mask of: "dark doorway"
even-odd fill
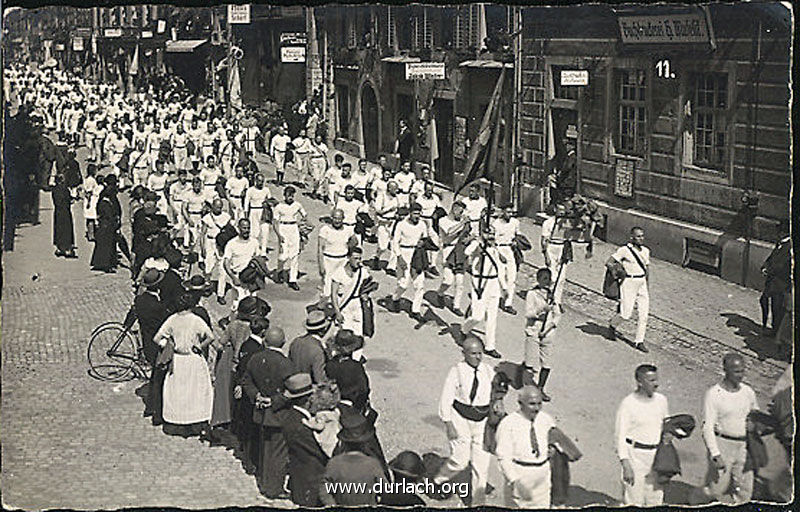
[[[435,180],[444,185],[449,186],[453,185],[453,104],[453,100],[438,99],[434,99],[434,114],[436,122],[436,131],[438,152],[439,158],[434,164],[435,168]]]
[[[378,108],[377,99],[374,91],[369,84],[365,84],[362,91],[361,100],[362,133],[365,153],[365,158],[372,162],[376,162],[379,151],[379,131]]]
[[[577,140],[578,114],[577,110],[556,108],[552,109],[553,132],[556,152],[555,161],[560,162],[566,156],[565,145],[566,140],[570,140],[577,144]]]

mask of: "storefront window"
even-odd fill
[[[728,84],[727,75],[718,73],[699,73],[694,76],[694,111],[692,116],[693,130],[693,144],[692,165],[720,170],[724,167],[726,151],[726,121],[728,105]]]
[[[336,85],[335,90],[337,104],[338,118],[338,131],[340,136],[346,138],[349,136],[349,123],[350,117],[349,94],[349,88],[344,85]]]
[[[616,151],[623,154],[643,155],[645,151],[646,137],[646,74],[644,70],[630,69],[632,70],[618,70],[618,124],[616,146]]]

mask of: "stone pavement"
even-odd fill
[[[132,298],[126,271],[110,276],[88,271],[89,246],[80,241],[80,260],[69,261],[52,257],[50,211],[44,211],[41,226],[20,228],[17,251],[5,255],[6,284],[2,305],[2,366],[3,498],[6,505],[34,509],[61,507],[85,509],[135,506],[206,508],[226,506],[289,505],[265,501],[229,451],[201,446],[198,441],[165,436],[141,417],[142,403],[135,391],[139,383],[107,384],[88,378],[84,352],[90,331],[101,322],[121,319]],[[554,401],[544,406],[584,451],[584,458],[572,466],[571,505],[614,504],[620,498],[619,467],[613,447],[614,413],[621,398],[633,389],[633,367],[651,361],[660,367],[661,389],[670,399],[671,413],[688,412],[700,420],[703,390],[718,379],[723,347],[691,332],[702,333],[704,313],[668,317],[663,308],[656,313],[665,320],[651,319],[648,338],[652,353],[644,355],[619,342],[607,342],[598,332],[611,310],[611,303],[580,286],[567,287],[567,311],[557,332],[552,377],[548,389]],[[394,314],[376,306],[377,335],[366,344],[373,406],[380,412],[377,429],[388,458],[407,448],[439,458],[448,454],[443,426],[436,415],[438,398],[446,369],[460,359],[460,351],[450,336],[440,334],[445,327],[464,321],[446,311],[430,309],[426,325],[417,325],[404,314]],[[319,283],[313,242],[301,255],[300,293],[268,282],[272,322],[285,328],[290,339],[301,333],[304,306],[316,300]],[[706,460],[698,432],[678,445],[684,471],[667,492],[669,503],[685,503],[688,490],[702,482]],[[497,345],[506,362],[521,361],[523,317],[500,314]],[[748,381],[757,389],[761,405],[782,367],[776,362],[749,357]],[[312,219],[327,213],[329,208],[300,196]],[[381,273],[376,298],[391,292],[395,284]],[[682,303],[681,288],[664,289],[664,302]],[[227,311],[213,301],[207,306],[215,320]],[[503,481],[494,464],[490,482],[499,489]],[[695,281],[694,273],[676,268],[682,282]],[[74,206],[76,237],[82,233],[82,217]],[[527,287],[531,266],[522,271],[520,289]],[[599,247],[591,265],[601,265],[605,257]],[[517,409],[513,391],[505,403],[509,410]],[[432,506],[458,506],[458,499],[452,498]],[[726,304],[708,304],[709,317]],[[490,504],[501,505],[499,490],[490,497]],[[586,262],[575,261],[575,275]],[[260,161],[271,178],[271,165]]]

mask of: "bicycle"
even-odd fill
[[[141,339],[132,328],[133,322],[128,326],[124,323],[113,321],[102,324],[95,328],[91,335],[87,350],[87,358],[90,366],[89,375],[101,381],[120,382],[137,378],[148,380],[149,363],[145,361]]]

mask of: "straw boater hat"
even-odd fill
[[[319,310],[312,310],[307,313],[307,317],[305,322],[305,326],[308,331],[316,331],[326,329],[329,325],[330,321],[323,311]]]
[[[303,397],[311,395],[313,389],[311,377],[309,374],[299,373],[286,378],[284,385],[285,389],[283,393],[284,397],[289,400]]]

